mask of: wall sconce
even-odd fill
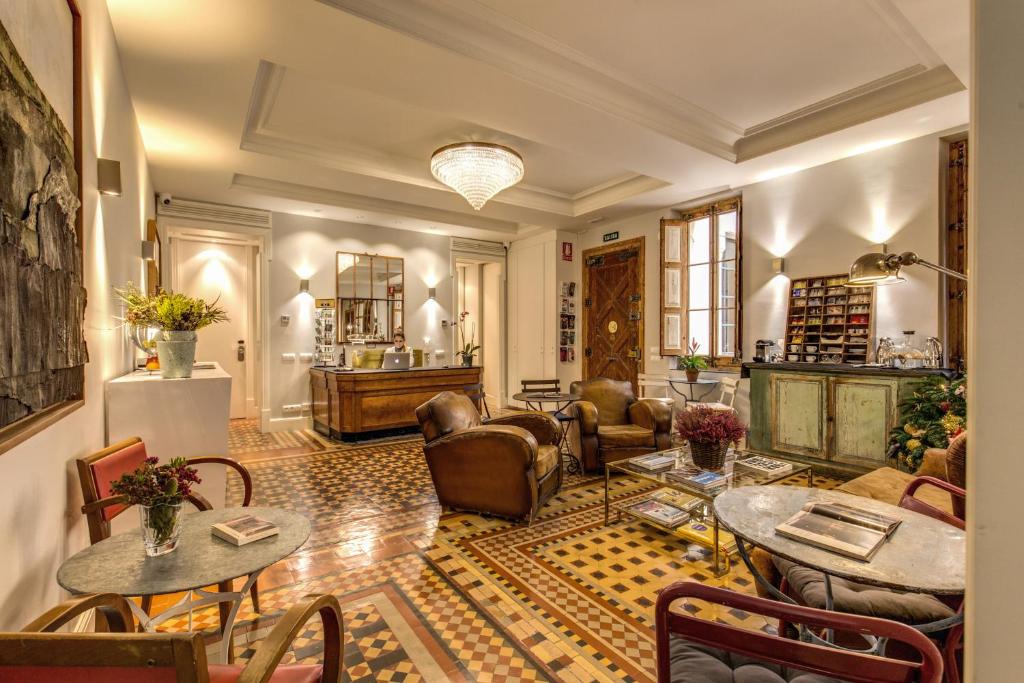
[[[120,161],[107,159],[97,158],[97,185],[98,191],[101,195],[116,196],[122,196],[122,190],[120,166]]]
[[[781,274],[785,272],[785,259],[781,257],[775,258],[771,260],[772,272],[775,274]]]
[[[154,240],[145,240],[141,242],[141,253],[143,261],[156,261],[158,257],[157,252],[157,242]]]
[[[310,289],[310,279],[300,279],[299,292],[301,294],[308,294]]]
[[[429,288],[428,289],[428,294],[427,298],[432,301],[436,301],[436,287],[431,287]]]

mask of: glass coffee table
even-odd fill
[[[724,491],[744,486],[773,484],[798,475],[805,475],[808,488],[813,486],[813,471],[810,465],[783,460],[773,457],[769,459],[783,464],[783,468],[776,471],[763,471],[737,464],[755,457],[766,457],[751,452],[730,450],[724,467],[716,473],[723,475],[724,479],[718,486],[708,491],[690,483],[668,475],[672,471],[695,468],[687,446],[660,452],[675,457],[674,463],[655,471],[644,469],[626,459],[608,463],[605,467],[605,525],[609,524],[613,507],[618,514],[617,520],[624,514],[684,539],[711,548],[713,556],[713,571],[716,577],[728,573],[731,563],[730,557],[736,550],[735,540],[731,536],[723,538],[719,523],[713,512],[713,500]],[[670,504],[676,507],[681,500],[691,510],[689,519],[674,526],[669,526],[636,511],[637,505],[663,493],[667,488],[674,499]],[[659,490],[620,502],[611,501],[609,485],[612,473],[625,474],[660,486]]]

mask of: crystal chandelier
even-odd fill
[[[431,158],[431,172],[439,181],[452,188],[466,199],[474,209],[480,210],[489,199],[499,192],[521,181],[524,174],[524,164],[521,156],[512,149],[498,144],[481,142],[465,142],[445,146],[435,151]]]

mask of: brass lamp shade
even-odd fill
[[[878,252],[872,252],[857,258],[851,266],[847,286],[873,286],[886,285],[906,281],[899,274],[901,264],[898,255],[894,260],[893,256]]]

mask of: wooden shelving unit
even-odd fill
[[[873,302],[874,287],[846,287],[847,274],[795,278],[791,284],[783,358],[788,362],[867,363],[871,350],[874,318]]]

